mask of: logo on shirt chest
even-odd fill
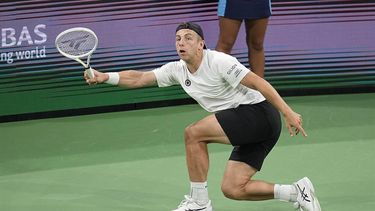
[[[191,81],[188,79],[185,80],[185,85],[188,86],[190,86],[191,85]]]

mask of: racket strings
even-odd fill
[[[89,32],[85,31],[74,31],[66,33],[60,36],[58,40],[56,40],[56,44],[60,51],[61,51],[70,56],[78,57],[87,55],[95,49],[97,43],[97,39],[96,36]]]

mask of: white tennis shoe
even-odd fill
[[[297,197],[297,201],[298,202],[294,203],[294,208],[298,209],[301,211],[321,211],[321,208],[318,200],[316,196],[315,195],[315,191],[311,181],[306,177],[305,177],[300,180],[294,183],[294,185],[296,188],[298,193]]]
[[[185,198],[176,209],[172,211],[213,211],[212,205],[211,204],[211,200],[208,201],[208,203],[202,206],[197,204],[190,196],[186,195],[185,194]]]

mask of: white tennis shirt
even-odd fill
[[[180,84],[187,94],[197,101],[204,109],[210,112],[214,112],[230,108],[234,108],[242,104],[255,104],[265,100],[264,95],[239,83],[250,70],[240,63],[235,57],[219,52],[212,50],[204,50],[202,63],[195,73],[190,73],[185,62],[182,60],[168,63],[158,68],[153,70],[156,76],[157,82],[159,87],[165,87]]]

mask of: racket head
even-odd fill
[[[55,45],[58,51],[63,55],[69,58],[77,60],[85,57],[89,57],[95,51],[98,44],[98,39],[95,33],[91,30],[87,28],[83,27],[74,27],[76,28],[71,28],[64,31],[57,35],[55,42]]]

